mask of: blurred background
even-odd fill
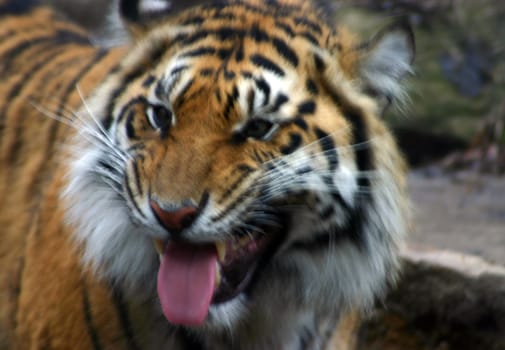
[[[348,26],[366,39],[394,20],[408,20],[414,29],[417,45],[415,73],[407,82],[410,99],[404,107],[390,110],[386,118],[411,166],[409,186],[414,212],[414,228],[409,240],[409,246],[422,249],[433,247],[475,255],[498,265],[505,266],[505,0],[321,0],[337,23]],[[356,349],[423,350],[505,350],[505,279],[492,282],[485,278],[467,280],[454,272],[407,263],[401,284],[375,312],[376,316],[360,328]],[[62,9],[71,17],[90,29],[98,43],[112,45],[124,39],[121,29],[116,26],[117,20],[111,13],[114,2],[95,0],[44,0]],[[145,0],[145,12],[162,8],[173,13],[200,1],[186,1]]]
[[[415,227],[410,243],[464,251],[505,266],[505,130],[505,1],[478,0],[346,0],[336,2],[338,20],[368,37],[383,25],[399,18],[408,19],[415,31],[417,47],[415,75],[408,80],[410,102],[401,110],[391,110],[387,119],[408,159],[412,169],[410,181],[411,194],[415,215]]]

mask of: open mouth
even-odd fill
[[[191,326],[199,325],[203,323],[211,306],[231,300],[251,288],[260,270],[279,247],[285,237],[286,225],[261,227],[261,233],[257,232],[239,235],[235,235],[229,240],[206,244],[195,244],[171,241],[166,243],[155,240],[155,246],[160,256],[160,266],[158,274],[158,294],[165,317],[172,323]]]

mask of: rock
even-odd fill
[[[356,350],[505,350],[505,267],[490,264],[477,257],[449,251],[431,250],[423,250],[408,248],[403,252],[404,269],[398,285],[388,295],[383,305],[378,305],[377,309],[357,327],[355,335],[357,339]]]

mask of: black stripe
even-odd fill
[[[296,55],[295,51],[290,48],[285,42],[278,38],[273,38],[272,43],[274,47],[280,55],[284,58],[295,67],[297,67],[299,62],[298,56]]]
[[[299,104],[298,107],[298,113],[303,115],[306,114],[312,114],[315,112],[316,108],[316,104],[314,101],[310,100],[309,101],[305,101]]]
[[[345,200],[341,194],[342,193],[334,191],[330,194],[333,199],[345,212],[350,213],[352,212],[352,208],[350,206]],[[334,183],[333,178],[329,177],[324,177],[323,180],[326,184],[332,187],[335,187]]]
[[[104,170],[114,175],[119,175],[120,173],[112,164],[109,159],[108,160],[105,156],[105,159],[101,159],[97,161],[97,166],[98,164],[97,170]]]
[[[2,65],[2,69],[5,71],[9,71],[11,62],[14,59],[25,50],[33,47],[38,44],[45,42],[50,42],[56,45],[77,44],[88,46],[92,44],[87,37],[67,30],[58,30],[56,32],[46,36],[37,37],[22,41],[8,50],[1,53]]]
[[[165,87],[162,80],[158,80],[156,83],[156,85],[154,91],[155,95],[158,99],[163,100],[166,98],[167,91],[168,91]]]
[[[126,120],[126,134],[129,139],[136,139],[137,137],[136,138],[135,128],[133,124],[134,123],[135,111],[131,110],[130,110],[127,115]]]
[[[5,98],[8,102],[4,104],[0,110],[0,117],[5,118],[8,114],[10,107],[14,104],[16,97],[18,97],[26,86],[26,82],[30,80],[35,72],[39,71],[47,65],[51,65],[54,58],[61,54],[62,50],[58,48],[49,55],[36,62],[33,66],[27,67],[26,72],[18,81],[18,82],[11,87],[10,88],[9,92]],[[15,145],[12,149],[13,151],[8,152],[9,156],[9,160],[6,162],[10,162],[15,158],[16,154],[15,149],[16,151],[19,147]],[[21,142],[19,135],[15,135],[16,142]],[[19,134],[20,130],[19,128],[15,128],[13,132]]]
[[[118,290],[114,290],[113,295],[113,301],[116,309],[125,339],[126,339],[128,348],[132,350],[139,350],[141,349],[134,337],[134,332],[130,322],[128,309],[127,305],[124,301],[122,293]]]
[[[47,42],[41,43],[32,50],[34,51],[30,52],[30,57],[24,57],[22,63],[33,61],[35,61],[39,58],[42,53],[46,52],[52,48],[55,47],[54,43],[50,41],[45,41]],[[4,61],[0,67],[0,74],[4,73],[4,72],[8,74],[13,73],[11,72],[15,70],[9,65],[12,63],[12,60],[19,59],[19,57],[12,57],[14,58],[10,61]]]
[[[323,153],[327,160],[329,165],[329,170],[334,171],[338,165],[338,157],[333,139],[325,132],[319,128],[315,128],[314,131],[316,135],[319,140],[318,141],[323,152]]]
[[[365,123],[364,116],[354,109],[347,109],[349,110],[343,111],[345,118],[352,124],[353,144],[360,146],[355,149],[357,167],[360,172],[373,170],[372,157],[370,146],[365,144],[368,140],[368,135],[367,127]],[[366,176],[358,176],[358,185],[361,187],[370,187],[370,179]]]
[[[163,85],[163,81],[160,81],[160,88],[164,89],[163,90],[163,94],[170,94],[175,87],[180,81],[182,79],[182,75],[181,74],[177,74],[172,78],[174,79],[170,79],[170,84],[166,86]]]
[[[324,71],[326,69],[326,65],[323,60],[323,59],[320,55],[316,54],[314,54],[314,61],[316,69],[320,72]]]
[[[293,124],[297,126],[303,130],[306,131],[308,130],[308,126],[305,120],[300,116],[296,117],[298,118],[293,119]]]
[[[14,60],[16,60],[21,53],[25,50],[34,47],[35,45],[47,42],[48,43],[53,43],[54,36],[47,36],[43,37],[39,37],[28,40],[23,40],[19,43],[13,47],[6,51],[1,52],[0,57],[0,61],[2,61],[2,65],[0,65],[0,73],[4,72],[8,72],[12,70],[11,66]]]
[[[216,53],[216,48],[212,47],[199,47],[199,48],[187,51],[180,56],[185,57],[197,57],[207,55],[215,55]]]
[[[190,17],[186,19],[182,22],[182,25],[191,25],[200,24],[204,22],[205,20],[206,19],[200,16],[197,15],[193,17]]]
[[[232,184],[228,185],[226,191],[222,194],[220,198],[217,202],[218,204],[222,204],[230,195],[234,193],[239,186],[251,175],[253,171],[252,168],[248,167],[246,168],[242,167],[238,167],[237,170],[242,172],[241,173],[238,177]]]
[[[82,292],[82,298],[83,304],[82,304],[86,327],[94,350],[99,350],[103,349],[99,335],[93,324],[93,318],[87,288],[84,282],[82,282],[83,287]]]
[[[264,68],[280,76],[284,76],[285,72],[281,69],[281,67],[272,61],[268,58],[260,54],[255,54],[250,57],[251,62],[255,65],[261,68]]]
[[[365,206],[369,205],[362,200],[357,197],[357,204],[355,209],[350,212],[351,214],[344,228],[344,232],[346,233],[346,236],[360,248],[364,247],[364,239],[363,234],[364,228],[367,218],[366,210],[371,210]],[[356,196],[360,196],[359,192]]]
[[[274,113],[278,111],[283,105],[289,101],[289,98],[285,95],[281,93],[276,96],[273,106],[269,109],[269,112]]]
[[[148,106],[148,102],[146,98],[143,96],[138,96],[128,101],[128,103],[122,106],[118,114],[117,119],[117,124],[121,123],[121,122],[130,115],[127,113],[131,108],[133,106],[136,104],[142,104],[146,107]]]
[[[46,36],[31,38],[28,40],[23,40],[8,50],[1,53],[0,58],[3,62],[2,63],[2,67],[3,71],[9,71],[12,60],[16,59],[24,50],[31,48],[40,43],[46,42],[50,42],[56,45],[63,45],[71,43],[82,44],[87,46],[91,44],[88,38],[74,32],[69,31],[65,30],[58,30],[53,34]]]
[[[228,213],[234,209],[247,198],[251,196],[254,190],[255,192],[255,188],[256,187],[252,186],[248,188],[241,194],[223,210],[217,215],[213,217],[211,217],[211,221],[216,222],[220,220],[225,217]]]
[[[357,107],[346,105],[336,93],[330,89],[326,89],[340,109],[344,117],[351,126],[352,138],[352,144],[361,146],[354,148],[355,151],[357,167],[359,172],[374,170],[371,148],[366,144],[369,140],[367,126],[365,121],[365,117]],[[364,176],[358,176],[358,186],[367,188],[370,187],[370,181],[368,177]],[[360,195],[363,196],[367,196],[366,191]]]
[[[234,50],[233,48],[221,48],[217,50],[217,56],[222,60],[229,60]]]
[[[143,150],[145,150],[146,146],[144,143],[138,143],[128,147],[128,148],[125,153],[130,153],[130,154]],[[139,154],[135,155],[138,157],[143,157]]]
[[[248,34],[255,42],[264,42],[269,41],[269,37],[267,33],[261,29],[259,27],[257,24],[254,24],[251,28]]]
[[[303,37],[309,41],[311,43],[317,46],[319,45],[319,43],[318,39],[311,34],[312,33],[307,32],[303,32],[298,34]]]
[[[237,8],[267,16],[271,16],[271,9],[266,10],[263,6],[256,6],[251,4],[236,2],[232,5]],[[229,8],[230,4],[226,2],[218,2],[220,1],[214,3],[205,5],[200,8],[205,9],[215,10],[216,12],[214,18],[218,18],[217,16],[221,15],[225,15],[228,13],[221,11]],[[230,18],[235,19],[236,17],[236,13],[231,13],[232,17]]]
[[[237,18],[236,14],[232,13],[226,13],[218,12],[211,17],[212,19],[216,19],[222,21],[224,20],[231,21],[235,20]]]
[[[274,25],[282,30],[291,38],[295,36],[295,33],[293,29],[287,24],[282,22],[278,22],[276,21]]]
[[[69,99],[72,94],[76,92],[76,87],[80,80],[94,67],[99,63],[99,61],[107,55],[108,51],[101,48],[90,61],[79,71],[77,73],[72,80],[68,83],[67,87],[62,96],[60,100],[60,103],[57,116],[58,114],[59,116],[67,104]]]
[[[213,30],[201,30],[187,37],[181,42],[183,46],[188,46],[194,44],[207,38],[210,36],[215,36],[218,42],[223,42],[239,38],[243,38],[246,34],[244,30],[239,27],[220,27],[219,29]]]
[[[241,40],[236,49],[235,56],[235,61],[237,62],[241,62],[244,58],[244,44]]]
[[[180,65],[182,66],[177,66],[177,67],[170,71],[169,76],[171,77],[173,76],[181,73],[188,69],[190,67],[187,65]]]
[[[255,91],[252,87],[247,94],[248,112],[249,116],[253,115],[254,109],[255,95]]]
[[[258,89],[262,91],[265,97],[265,99],[263,102],[263,106],[267,105],[269,103],[270,95],[270,87],[268,83],[262,78],[258,78],[254,79],[255,83],[258,88]]]
[[[241,71],[241,75],[245,78],[247,79],[251,79],[253,78],[253,74],[249,71]]]
[[[201,30],[197,32],[191,35],[190,35],[183,40],[182,40],[181,44],[184,46],[188,46],[201,40],[206,39],[209,34],[209,32],[205,30]]]
[[[144,195],[144,190],[142,187],[142,183],[141,178],[139,172],[138,163],[142,161],[144,161],[144,156],[141,155],[137,155],[137,161],[133,162],[132,161],[133,175],[135,182],[135,186],[137,186],[137,190],[140,197]]]
[[[223,111],[223,117],[228,120],[230,119],[230,114],[234,105],[237,100],[239,96],[239,92],[237,86],[235,85],[234,84],[233,89],[231,94],[227,94],[227,99],[224,110]]]
[[[344,199],[340,193],[335,191],[331,194],[333,199],[345,213],[345,217],[347,217],[347,221],[344,226],[337,231],[338,233],[333,235],[333,239],[338,238],[338,239],[345,238],[349,239],[356,244],[360,248],[364,246],[363,233],[363,228],[366,218],[366,213],[368,203],[364,201],[362,196],[359,192],[354,196],[355,200],[354,208],[351,207]],[[333,178],[329,176],[325,176],[323,180],[328,187],[333,188],[334,186]],[[318,242],[313,246],[316,247],[320,244],[320,248],[324,243]]]
[[[180,91],[174,103],[174,108],[176,109],[180,107],[186,100],[185,96],[186,94],[193,85],[195,81],[194,79],[190,79],[183,87]]]
[[[291,154],[301,146],[303,141],[301,135],[300,135],[296,133],[290,133],[289,135],[290,139],[288,144],[280,147],[280,152],[284,155]]]
[[[138,214],[144,218],[147,218],[141,210],[134,198],[134,195],[131,188],[128,183],[127,181],[124,187],[125,187],[127,192],[130,199],[130,203],[133,205],[136,210]]]
[[[306,87],[307,91],[314,95],[317,95],[318,93],[318,89],[316,83],[311,79],[307,79],[306,83]]]
[[[295,173],[300,176],[301,176],[312,173],[315,170],[311,167],[309,166],[305,166],[301,168],[296,168],[296,169]]]
[[[148,75],[144,81],[142,82],[142,86],[145,88],[147,88],[151,86],[156,80],[156,77],[152,75]]]
[[[205,77],[212,76],[210,75],[214,74],[214,69],[212,68],[204,68],[200,70],[200,76]]]
[[[294,20],[297,25],[302,25],[306,26],[318,34],[322,34],[322,30],[320,26],[316,23],[304,17],[296,17]]]

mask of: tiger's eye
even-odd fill
[[[171,127],[173,117],[173,113],[166,107],[162,105],[153,105],[148,108],[147,113],[148,119],[153,128],[157,129],[166,130]]]
[[[245,126],[242,132],[244,136],[260,140],[268,140],[273,134],[278,127],[278,125],[268,120],[256,118],[249,121]]]

